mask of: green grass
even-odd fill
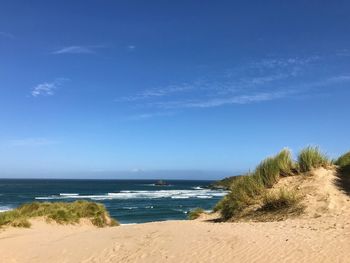
[[[223,179],[210,184],[208,187],[208,188],[213,189],[218,189],[229,190],[234,181],[241,177],[243,175],[235,175],[237,176],[233,176],[227,177]]]
[[[242,177],[235,181],[231,187],[230,193],[223,198],[213,210],[220,210],[223,219],[227,220],[238,214],[245,208],[255,203],[258,196],[262,194],[265,190],[262,180],[258,176],[254,175],[247,175]]]
[[[300,172],[308,172],[316,168],[329,166],[330,162],[328,158],[325,154],[320,151],[318,147],[313,147],[309,146],[304,149],[299,153],[298,157],[298,161]]]
[[[196,208],[192,210],[191,210],[188,215],[188,219],[193,220],[199,218],[202,213],[204,213],[204,210],[201,208]]]
[[[334,161],[334,164],[338,166],[337,172],[337,176],[336,185],[341,189],[347,193],[349,196],[350,194],[350,152],[347,152],[339,157],[338,159]]]
[[[274,157],[270,157],[264,160],[258,165],[253,173],[239,178],[233,181],[229,194],[224,197],[214,208],[214,211],[220,211],[221,215],[224,220],[227,220],[239,215],[244,209],[252,205],[259,203],[262,196],[266,191],[267,188],[271,188],[279,180],[280,176],[287,176],[293,174],[293,169],[295,169],[295,165],[291,157],[291,153],[288,149],[284,149]]]
[[[339,166],[341,167],[350,166],[350,152],[348,152],[344,154],[339,157],[334,163]]]
[[[0,213],[0,226],[10,225],[16,227],[30,227],[29,219],[37,217],[45,217],[48,221],[52,220],[60,224],[73,224],[78,223],[81,218],[89,219],[93,224],[99,227],[119,225],[117,221],[111,218],[108,212],[105,208],[104,205],[92,202],[84,201],[76,201],[71,203],[59,202],[55,202],[51,203],[47,202],[42,203],[40,202],[35,202],[23,205],[13,210]]]
[[[295,191],[291,190],[281,189],[277,192],[274,192],[265,194],[263,198],[262,207],[261,205],[261,210],[266,211],[274,211],[288,209],[295,207],[299,202],[300,200],[297,195]]]
[[[275,156],[275,162],[276,162],[279,169],[279,172],[281,176],[287,176],[292,175],[294,170],[296,170],[296,165],[293,161],[292,156],[290,150],[285,148],[279,153]]]
[[[260,177],[264,185],[268,188],[272,187],[279,180],[280,176],[286,176],[291,175],[295,165],[293,161],[291,156],[291,152],[287,149],[283,149],[283,150],[273,157],[270,157],[262,161],[256,168],[254,173],[256,177]]]
[[[271,157],[269,157],[261,162],[256,168],[255,173],[256,176],[261,178],[263,184],[268,188],[272,187],[274,184],[278,182],[280,174],[280,170],[276,159]]]

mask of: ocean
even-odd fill
[[[140,223],[155,221],[186,219],[188,213],[192,208],[200,207],[206,210],[211,210],[214,206],[226,193],[220,190],[213,190],[202,188],[213,181],[167,180],[168,186],[154,186],[155,180],[77,180],[55,179],[0,179],[0,212],[12,209],[23,203],[37,201],[41,202],[48,201],[64,201],[87,200],[102,203],[106,206],[111,216],[118,220],[121,224]]]

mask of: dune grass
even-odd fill
[[[246,208],[252,205],[257,204],[261,201],[262,196],[266,193],[267,189],[276,184],[281,176],[285,176],[292,175],[296,165],[292,160],[291,153],[288,149],[284,149],[276,155],[263,160],[256,168],[253,173],[239,178],[232,183],[229,194],[227,195],[215,206],[214,211],[220,211],[221,215],[224,220],[227,220],[238,215]]]
[[[261,210],[266,211],[272,211],[288,209],[295,207],[299,202],[300,201],[295,190],[291,190],[283,189],[283,188],[278,191],[268,193],[264,195],[262,204],[261,209]]]
[[[257,166],[255,170],[254,175],[261,179],[265,187],[269,188],[279,181],[280,176],[284,176],[291,175],[294,167],[294,163],[292,159],[290,151],[288,149],[284,149],[274,157],[270,157],[264,160]]]
[[[350,166],[350,152],[348,152],[344,154],[339,157],[334,163],[335,164],[339,166],[340,167]]]
[[[349,195],[350,195],[350,152],[347,152],[339,157],[338,159],[334,161],[334,164],[338,166],[337,171],[337,178],[336,183],[338,187],[344,191]]]
[[[320,151],[318,147],[312,147],[310,146],[305,148],[299,153],[298,157],[298,161],[300,172],[308,172],[316,168],[329,166],[330,162],[328,158],[325,154]]]
[[[288,208],[293,208],[299,201],[293,190],[282,189],[279,193],[269,189],[273,187],[279,180],[283,176],[295,175],[308,172],[316,168],[329,166],[331,162],[325,154],[320,151],[318,147],[312,147],[310,146],[303,149],[299,154],[296,162],[293,161],[291,153],[288,149],[284,149],[274,156],[265,159],[256,167],[253,173],[242,177],[234,181],[231,186],[230,191],[222,200],[218,202],[213,211],[219,211],[224,220],[242,217],[246,212],[252,209],[246,209],[254,205],[258,206],[261,213],[271,211],[274,213],[279,210],[284,210]],[[350,152],[338,158],[335,163],[340,166],[346,167],[350,167]]]
[[[188,213],[188,218],[189,220],[193,220],[199,218],[201,214],[205,212],[202,208],[196,208],[192,210]]]
[[[226,220],[231,218],[239,213],[244,209],[252,204],[256,203],[257,196],[261,195],[265,190],[262,180],[258,176],[254,175],[247,175],[242,177],[235,181],[231,187],[230,193],[223,198],[221,202],[219,202],[217,206],[214,210],[220,210],[222,218]]]
[[[60,224],[72,224],[79,223],[79,220],[83,218],[89,219],[95,226],[101,227],[118,225],[117,221],[111,218],[104,205],[92,202],[84,201],[76,201],[71,203],[61,202],[52,202],[54,203],[46,202],[35,202],[22,205],[15,209],[10,211],[0,213],[0,227],[3,226],[8,225],[16,227],[30,227],[29,219],[37,217],[45,217],[48,221],[52,220]]]
[[[282,176],[286,176],[293,175],[293,174],[296,169],[296,163],[293,161],[291,152],[289,149],[285,148],[275,156],[275,162],[276,162],[279,169],[279,174]]]

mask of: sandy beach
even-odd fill
[[[276,187],[287,185],[298,184],[300,191],[308,191],[304,201],[307,206],[304,214],[300,217],[276,222],[237,222],[215,223],[209,220],[216,215],[202,216],[199,220],[169,221],[101,228],[96,227],[85,221],[78,225],[61,225],[54,223],[47,224],[44,219],[35,219],[31,221],[32,225],[30,229],[12,228],[2,229],[0,233],[0,254],[1,262],[139,262],[347,262],[350,254],[350,246],[349,197],[335,186],[334,182],[336,178],[334,170],[319,169],[314,175],[305,179],[298,177],[289,177],[280,180]]]
[[[99,229],[89,225],[77,226],[68,226],[50,225],[40,221],[35,221],[31,229],[18,229],[12,228],[0,233],[0,248],[1,262],[164,262],[348,262],[350,247],[350,224],[344,216],[309,220],[289,220],[281,222],[255,223],[211,223],[199,221],[173,221],[135,225],[126,225],[118,227]]]

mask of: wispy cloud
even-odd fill
[[[9,146],[14,147],[24,147],[43,146],[56,144],[60,143],[58,141],[45,138],[23,138],[25,139],[20,139],[10,140],[9,142]]]
[[[241,65],[236,69],[226,70],[223,74],[211,79],[207,77],[202,78],[192,82],[166,86],[164,87],[148,89],[136,94],[115,99],[116,102],[129,102],[153,99],[159,99],[163,97],[167,97],[184,94],[193,93],[192,96],[203,96],[203,92],[207,96],[211,96],[225,95],[235,93],[240,90],[245,92],[250,89],[260,88],[285,79],[296,77],[299,71],[308,64],[319,59],[318,55],[304,58],[284,58],[264,59],[257,61],[248,63],[245,65]]]
[[[293,66],[303,66],[320,59],[320,56],[314,55],[315,56],[302,57],[304,58],[299,57],[279,58],[273,58],[263,59],[259,61],[252,62],[249,66],[255,67],[260,69],[275,68],[283,68]]]
[[[39,84],[32,89],[31,94],[33,97],[44,96],[50,96],[55,94],[55,91],[57,88],[55,84],[56,83],[43,83]]]
[[[14,39],[15,38],[13,34],[6,32],[0,31],[0,37]]]
[[[132,115],[127,118],[129,120],[145,120],[150,119],[156,117],[170,116],[175,114],[175,112],[151,112],[149,113],[143,113]]]
[[[33,97],[44,96],[50,96],[54,95],[56,91],[60,86],[62,84],[69,79],[65,78],[59,78],[52,82],[47,82],[41,83],[37,85],[31,90],[31,94]]]
[[[319,91],[325,92],[326,87],[341,87],[341,84],[350,82],[350,74],[343,73],[343,69],[339,68],[338,74],[333,70],[328,74],[324,74],[324,65],[327,65],[327,61],[333,61],[337,54],[333,54],[333,56],[320,56],[314,55],[306,57],[269,58],[241,64],[229,70],[224,70],[222,74],[208,75],[194,81],[185,83],[156,88],[146,89],[138,93],[118,98],[114,101],[121,103],[129,103],[132,108],[152,110],[157,111],[162,110],[163,112],[193,108],[211,108],[232,105],[240,105],[258,103],[283,99],[303,97],[311,98],[310,94],[315,94]],[[142,119],[146,119],[161,115],[145,113],[140,113],[137,118]]]
[[[105,47],[103,46],[97,45],[93,46],[85,46],[79,45],[81,46],[76,45],[78,46],[67,46],[56,50],[51,53],[56,55],[63,54],[95,54],[97,50],[97,49]]]
[[[189,108],[207,108],[216,107],[233,104],[246,104],[260,102],[273,100],[278,99],[285,97],[293,91],[287,92],[281,92],[261,93],[241,95],[223,98],[217,98],[197,100],[188,100],[180,101],[162,102],[154,103],[153,106],[165,109]]]
[[[118,102],[121,101],[126,101],[128,102],[142,100],[148,99],[156,97],[162,97],[170,95],[176,93],[180,93],[185,91],[192,90],[195,88],[193,84],[181,84],[179,85],[172,85],[167,87],[161,88],[159,88],[149,89],[135,95],[131,96],[126,96],[119,98],[118,98],[114,100]]]
[[[348,49],[341,49],[343,50],[339,50],[336,54],[338,56],[345,57],[349,57],[350,55],[350,50]]]
[[[134,51],[136,48],[136,46],[134,45],[128,45],[127,48],[129,51]]]

